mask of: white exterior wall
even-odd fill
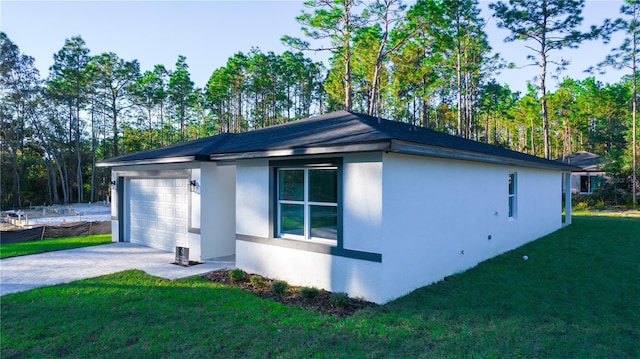
[[[388,301],[408,293],[415,289],[440,280],[447,276],[469,269],[480,262],[517,247],[561,228],[561,176],[560,172],[470,162],[391,154],[384,154],[383,219],[384,248],[383,253],[383,301]],[[508,177],[510,172],[517,172],[516,219],[508,219]]]
[[[198,181],[201,200],[200,209],[201,207],[200,220],[201,256],[203,260],[235,254],[235,166],[231,165],[218,166],[214,163],[202,163],[201,172],[201,181]]]
[[[272,278],[284,280],[294,285],[312,286],[336,292],[346,292],[350,295],[376,300],[380,291],[380,263],[278,246],[238,240],[236,244],[236,266],[250,273],[257,273]],[[380,253],[383,243],[381,231],[382,209],[382,171],[381,154],[358,154],[345,156],[343,160],[343,248],[367,252]],[[236,204],[237,208],[236,227],[237,234],[266,238],[270,237],[269,211],[272,204],[269,197],[269,164],[267,160],[250,160],[237,162],[236,185]]]
[[[238,240],[236,244],[236,267],[251,273],[256,273],[270,278],[283,280],[293,285],[317,287],[335,292],[346,292],[353,297],[361,297],[373,300],[379,296],[380,284],[380,263],[318,253],[314,252],[250,242]]]
[[[344,185],[343,190],[343,230],[344,248],[375,253],[382,253],[383,247],[382,217],[383,211],[382,191],[383,187],[382,178],[382,153],[366,153],[346,156],[343,162]]]
[[[270,204],[269,191],[269,164],[268,160],[249,160],[237,162],[236,169],[236,234],[247,235],[265,238],[269,237],[269,208]],[[239,256],[237,253],[237,261]]]
[[[395,154],[369,153],[345,155],[343,159],[343,248],[382,254],[382,263],[241,240],[236,240],[236,266],[246,271],[288,281],[292,285],[312,286],[363,297],[373,302],[384,303],[453,274],[466,270],[489,258],[519,246],[561,228],[561,172]],[[272,205],[269,192],[269,164],[267,160],[238,161],[236,178],[237,234],[265,238],[270,238],[269,210]],[[517,219],[508,219],[508,176],[510,172],[517,172]]]

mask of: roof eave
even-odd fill
[[[366,152],[390,150],[392,143],[388,140],[377,141],[361,143],[343,144],[329,145],[313,147],[299,147],[265,150],[230,153],[215,153],[210,155],[210,160],[215,161],[228,161],[265,158],[282,157],[294,156],[315,155],[360,152]]]
[[[393,152],[442,158],[480,162],[503,165],[533,168],[552,170],[567,172],[573,172],[581,170],[577,167],[561,163],[544,163],[507,157],[491,155],[436,146],[421,145],[405,141],[393,140],[391,147]]]
[[[118,167],[125,166],[144,165],[161,164],[178,163],[182,163],[196,161],[209,161],[209,157],[200,155],[194,155],[190,156],[168,157],[161,158],[157,158],[134,160],[127,160],[108,162],[100,162],[95,165],[98,167]]]

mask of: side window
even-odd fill
[[[508,200],[509,206],[508,213],[508,217],[513,219],[516,218],[517,212],[517,173],[513,172],[509,174]]]
[[[324,240],[337,241],[338,237],[338,171],[336,166],[313,166],[311,167],[277,168],[277,180],[276,236],[281,237],[305,240]]]
[[[589,186],[590,185],[589,180],[589,176],[583,175],[584,176],[580,176],[580,193],[589,193],[591,192]]]

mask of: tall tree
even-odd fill
[[[435,110],[435,121],[429,121],[430,106],[436,96],[437,88],[447,81],[447,69],[442,65],[445,61],[445,54],[450,45],[445,35],[450,23],[445,21],[444,8],[439,0],[418,0],[407,12],[405,20],[396,25],[391,35],[393,43],[401,41],[402,45],[398,52],[391,54],[392,66],[391,84],[393,96],[394,113],[396,118],[404,118],[413,123],[421,122],[424,127],[437,128],[438,114]]]
[[[3,164],[6,152],[10,154],[12,191],[6,191],[0,182],[0,201],[9,203],[18,208],[23,206],[22,195],[23,190],[21,185],[24,177],[21,165],[24,155],[25,143],[30,135],[29,120],[36,115],[35,111],[38,105],[38,97],[40,82],[39,73],[34,64],[34,58],[20,53],[18,46],[13,43],[4,32],[0,32],[0,131],[2,140],[0,150]]]
[[[632,133],[631,137],[632,149],[632,198],[634,205],[638,205],[638,199],[637,195],[638,187],[638,158],[637,132],[638,78],[637,68],[638,56],[638,47],[640,39],[640,0],[625,0],[625,4],[620,9],[620,13],[625,16],[617,20],[614,24],[614,29],[624,32],[625,36],[623,43],[612,51],[598,67],[602,68],[608,66],[618,69],[627,68],[630,70],[632,79]]]
[[[484,22],[480,17],[480,11],[476,0],[443,0],[442,4],[444,17],[449,24],[442,28],[445,44],[445,55],[448,60],[448,64],[455,72],[455,88],[457,107],[457,136],[470,137],[471,125],[466,123],[471,121],[464,108],[470,109],[474,106],[464,106],[473,95],[470,82],[474,67],[479,68],[484,55],[490,49],[483,30]]]
[[[167,95],[167,83],[166,79],[168,74],[163,65],[155,65],[153,70],[145,71],[137,81],[133,90],[134,95],[137,103],[144,111],[147,118],[148,126],[148,136],[147,149],[153,148],[158,145],[163,146],[164,142],[163,135],[163,105]],[[154,142],[154,120],[153,111],[157,109],[157,117],[160,128],[160,134]]]
[[[494,79],[483,86],[478,103],[480,110],[485,119],[484,134],[484,140],[487,144],[491,142],[496,145],[502,144],[499,140],[498,131],[499,122],[503,122],[509,118],[508,112],[514,107],[519,93],[513,93],[507,85],[498,84]],[[492,130],[493,126],[493,136],[491,136]],[[508,141],[502,141],[503,144]]]
[[[282,41],[297,50],[330,51],[335,59],[339,59],[343,67],[342,73],[344,88],[344,109],[350,111],[353,105],[352,76],[353,36],[357,30],[366,24],[366,12],[358,14],[361,0],[309,0],[305,2],[305,6],[312,9],[312,13],[304,13],[296,18],[303,25],[302,30],[304,34],[314,40],[329,41],[329,45],[323,43],[321,46],[312,48],[309,42],[287,36],[282,37]]]
[[[176,69],[171,74],[169,79],[168,90],[169,97],[174,106],[176,114],[180,123],[180,142],[185,142],[185,123],[187,120],[189,108],[194,102],[194,98],[193,94],[194,90],[194,83],[191,81],[185,56],[180,55],[175,65]]]
[[[119,123],[120,118],[123,112],[132,107],[135,103],[130,95],[134,90],[134,86],[140,76],[140,70],[137,60],[130,61],[126,61],[120,58],[113,52],[100,54],[99,56],[91,57],[89,66],[94,75],[94,79],[102,96],[99,96],[102,108],[105,114],[111,121],[113,156],[116,157],[120,155],[119,148],[119,134],[121,130]]]
[[[89,61],[89,50],[81,36],[76,36],[66,40],[63,48],[54,55],[54,63],[50,68],[50,75],[47,85],[50,95],[64,103],[68,106],[69,153],[76,153],[76,173],[75,186],[77,190],[77,201],[83,201],[82,150],[82,121],[80,113],[84,106],[86,98],[86,91],[88,82],[87,73],[85,69]],[[71,187],[71,182],[65,185]],[[72,198],[65,198],[69,202]]]
[[[384,66],[389,54],[399,49],[408,38],[409,33],[401,37],[397,37],[393,43],[390,42],[390,35],[396,23],[404,17],[404,11],[406,7],[401,0],[377,0],[369,4],[369,12],[374,19],[375,25],[380,27],[379,42],[377,48],[369,98],[368,114],[372,116],[376,114],[377,110],[378,99],[380,94],[380,79]]]
[[[540,86],[541,109],[543,124],[544,157],[550,159],[549,126],[546,86],[547,67],[549,63],[555,63],[561,67],[567,65],[567,61],[554,62],[549,59],[549,52],[556,50],[560,50],[564,48],[576,48],[582,41],[596,37],[599,33],[597,28],[592,27],[590,32],[586,33],[577,31],[583,20],[581,15],[585,0],[509,0],[508,4],[501,1],[489,5],[493,11],[499,27],[509,30],[511,34],[504,39],[508,42],[519,40],[525,41],[525,47],[534,53],[527,58],[540,68],[539,82]]]
[[[539,115],[540,101],[538,97],[539,90],[532,84],[527,84],[527,91],[514,105],[512,112],[514,115],[516,123],[517,122],[524,127],[526,134],[526,144],[522,147],[521,151],[527,150],[528,153],[532,155],[537,155],[543,151],[539,151],[540,136],[537,134],[540,130],[541,120]]]

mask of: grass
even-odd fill
[[[539,240],[483,263],[472,269],[416,291],[386,305],[364,310],[344,319],[289,307],[196,277],[175,281],[162,280],[139,271],[131,271],[3,296],[1,303],[1,357],[227,357],[361,357],[516,358],[629,358],[639,356],[640,327],[640,219],[593,217],[574,217],[574,224]]]
[[[5,258],[24,255],[40,253],[67,249],[78,248],[109,243],[111,242],[111,234],[101,234],[97,235],[60,238],[48,239],[8,244],[4,244],[0,246],[0,258]]]

